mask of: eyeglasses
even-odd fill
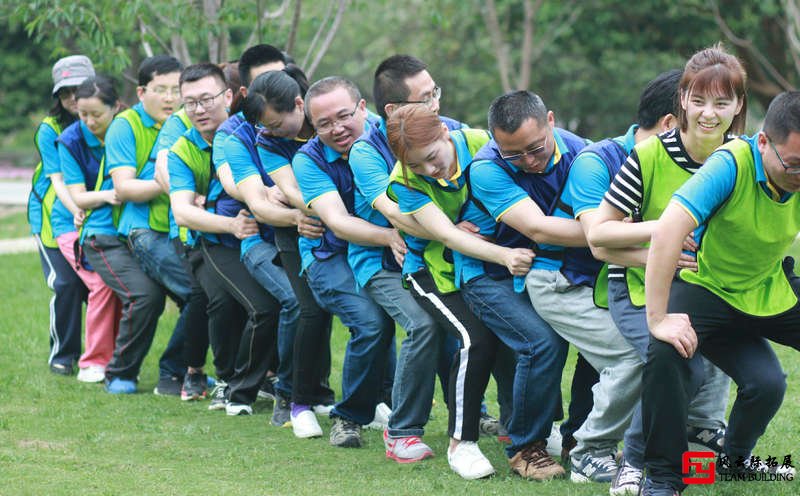
[[[787,174],[794,175],[800,174],[800,166],[792,165],[794,166],[787,165],[782,158],[775,146],[773,142],[770,137],[765,135],[771,147],[778,159],[781,165],[784,169]]]
[[[440,86],[435,86],[432,91],[431,95],[421,100],[411,101],[398,101],[388,102],[388,103],[401,105],[412,104],[423,104],[430,107],[434,100],[439,100],[442,94],[442,90]]]
[[[149,91],[154,93],[162,97],[169,95],[173,97],[180,97],[180,89],[178,86],[170,87],[162,86],[158,86],[151,88],[144,86],[145,91]]]
[[[546,150],[549,137],[547,134],[543,144],[534,148],[527,150],[523,152],[509,155],[503,155],[501,152],[501,158],[509,162],[517,162],[521,160],[526,156],[531,156],[538,159]]]
[[[359,102],[357,102],[352,112],[342,115],[337,116],[334,120],[324,120],[314,125],[315,128],[318,134],[326,134],[332,132],[336,127],[348,124],[353,118],[358,109]]]
[[[184,107],[187,112],[195,112],[199,106],[206,110],[209,110],[214,107],[215,103],[215,99],[224,93],[227,89],[227,87],[217,94],[212,96],[202,98],[198,100],[184,100],[183,103]]]

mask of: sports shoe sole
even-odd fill
[[[432,458],[435,454],[431,451],[427,451],[420,456],[415,458],[402,458],[395,455],[391,450],[387,449],[386,452],[386,457],[397,462],[401,464],[406,464],[418,462],[428,458]]]

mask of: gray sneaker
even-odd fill
[[[638,496],[641,491],[643,480],[643,471],[629,464],[623,457],[618,471],[612,482],[609,492],[610,496]]]
[[[502,426],[498,419],[494,417],[487,413],[481,413],[479,421],[479,431],[481,435],[492,436],[498,436],[502,427]]]
[[[339,417],[334,417],[334,422],[330,434],[330,444],[339,447],[361,447],[362,443],[361,436],[361,426],[355,422]]]
[[[599,456],[594,456],[589,453],[585,453],[579,460],[571,456],[571,471],[570,480],[575,483],[596,482],[601,482],[605,483],[612,482],[618,471],[618,467],[613,455]]]
[[[283,397],[279,393],[275,393],[275,400],[271,422],[272,425],[278,427],[291,427],[291,408],[289,400]]]

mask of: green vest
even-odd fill
[[[138,177],[142,170],[149,160],[157,139],[159,129],[152,127],[149,128],[144,125],[138,112],[134,109],[128,109],[120,113],[118,117],[125,119],[130,125],[133,132],[136,145],[136,176]],[[149,211],[148,224],[152,230],[162,232],[169,232],[169,198],[168,194],[162,192],[149,201]]]
[[[185,136],[181,136],[170,149],[171,152],[176,154],[189,168],[193,174],[197,190],[196,193],[200,195],[207,196],[209,185],[211,178],[211,149],[201,150]],[[179,237],[183,243],[188,243],[188,228],[181,226],[179,228]]]
[[[40,202],[42,207],[41,220],[41,227],[40,238],[43,245],[49,248],[58,248],[58,245],[53,235],[51,220],[51,214],[53,205],[57,197],[55,189],[51,182],[42,198],[37,198]],[[35,185],[43,172],[43,163],[41,160],[35,168],[31,185],[31,191],[36,195]],[[59,136],[62,131],[61,127],[54,117],[49,116],[44,118],[42,124],[51,127]]]
[[[457,222],[461,209],[468,196],[468,189],[466,184],[457,189],[450,186],[442,186],[438,181],[434,183],[423,178],[408,170],[404,174],[399,160],[390,175],[390,183],[397,183],[409,188],[417,190],[429,197],[436,206],[453,222]],[[452,254],[444,244],[438,241],[431,241],[426,245],[422,256],[439,292],[445,294],[457,291],[455,283],[455,271]],[[466,143],[470,160],[481,147],[489,141],[489,136],[484,130],[470,129],[462,129],[458,131],[451,131],[451,135],[458,133],[462,134]],[[389,197],[397,201],[390,187],[387,192]],[[466,164],[459,162],[459,168],[462,174]]]
[[[697,254],[698,272],[682,270],[679,277],[684,281],[702,286],[715,294],[736,309],[746,314],[760,317],[773,316],[788,310],[797,304],[797,298],[782,268],[782,260],[800,231],[800,195],[792,194],[784,204],[774,200],[762,189],[756,178],[756,167],[750,142],[737,138],[718,149],[727,150],[733,157],[736,167],[736,179],[733,191],[728,198],[708,220]]]
[[[683,168],[674,161],[658,137],[653,136],[634,147],[638,155],[642,181],[642,209],[641,216],[643,221],[658,220],[670,201],[674,193],[691,177],[692,173]],[[633,305],[641,307],[645,305],[645,269],[641,267],[628,267],[625,271],[626,280],[630,298]],[[648,242],[642,246],[650,246]]]

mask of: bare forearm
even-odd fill
[[[568,247],[584,247],[588,245],[582,228],[579,222],[571,219],[553,217],[551,216],[538,216],[530,225],[525,228],[524,234],[531,239],[538,243],[542,243]]]
[[[445,229],[435,237],[449,248],[470,257],[493,263],[504,264],[503,256],[505,248],[490,242],[485,241],[454,226]]]
[[[115,182],[114,186],[118,196],[121,200],[126,202],[130,201],[139,203],[148,202],[163,192],[159,184],[154,180],[131,179],[127,179],[118,184]]]
[[[188,204],[182,204],[180,205],[173,205],[173,213],[176,223],[180,226],[199,231],[210,233],[233,233],[233,218],[214,214],[194,205]]]
[[[264,199],[257,202],[247,204],[251,212],[255,217],[258,222],[277,227],[295,226],[297,223],[297,210],[276,205]]]
[[[344,239],[352,243],[364,246],[389,246],[392,230],[391,228],[381,227],[354,216],[344,216],[326,220],[323,216],[323,221],[334,233],[339,238]]]
[[[592,247],[591,251],[594,257],[599,260],[613,264],[620,265],[626,267],[644,267],[646,263],[648,254],[647,248],[616,248]]]
[[[73,216],[78,214],[81,209],[74,201],[67,187],[64,182],[62,174],[55,174],[50,176],[51,182],[58,198],[67,209],[71,212]]]
[[[676,267],[680,254],[684,235],[679,232],[669,228],[665,223],[660,223],[653,232],[651,244],[646,262],[645,281],[646,304],[648,323],[655,324],[661,321],[666,314],[669,294]]]
[[[636,246],[650,241],[656,221],[636,222],[633,223],[616,220],[610,220],[593,225],[588,234],[588,238],[590,243],[595,246],[607,248],[622,248]]]

